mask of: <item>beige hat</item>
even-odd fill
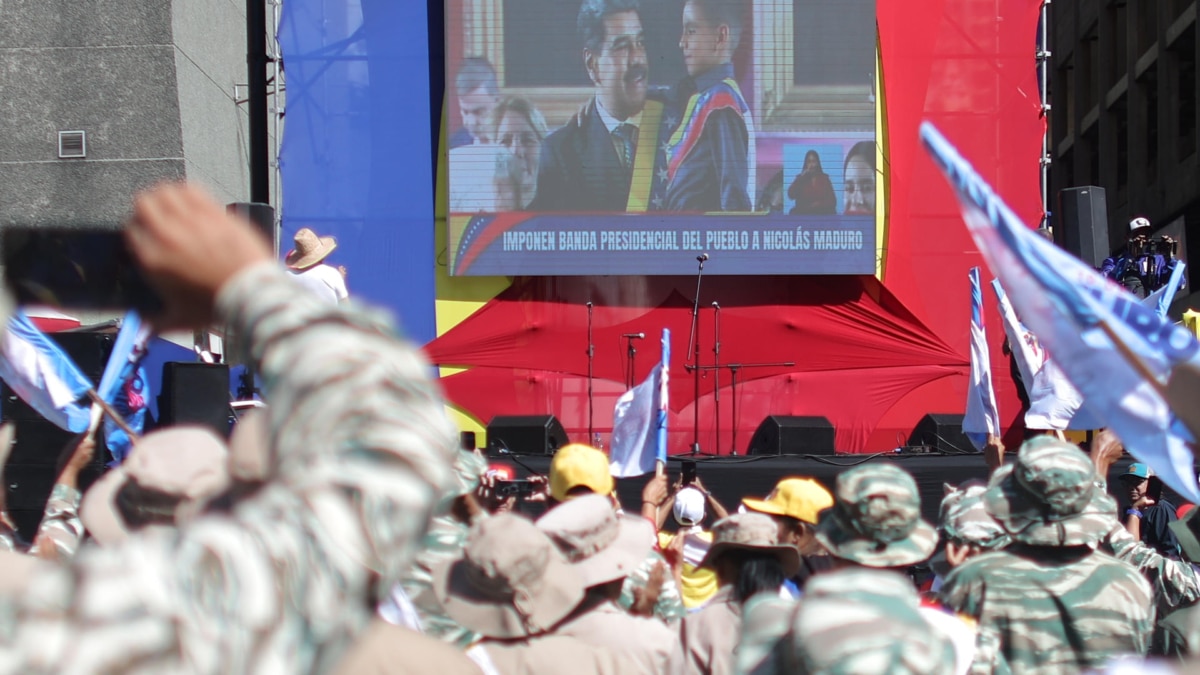
[[[467,628],[486,637],[505,639],[525,637],[547,632],[564,619],[584,598],[585,586],[578,572],[567,561],[547,535],[525,518],[510,512],[479,520],[469,531],[463,557],[443,564],[433,570],[433,589],[447,616]]]
[[[744,550],[759,551],[776,554],[788,578],[795,576],[800,568],[800,558],[798,548],[789,544],[780,544],[778,540],[778,526],[768,515],[754,512],[746,512],[732,515],[716,523],[712,528],[713,541],[707,553],[698,566],[711,568],[721,555],[732,550]]]
[[[230,482],[228,451],[223,441],[206,426],[180,426],[157,431],[142,437],[124,463],[101,477],[84,495],[80,509],[80,520],[99,543],[109,545],[121,542],[129,535],[129,528],[117,509],[115,498],[127,481],[133,481],[141,487],[182,498],[178,510],[196,508],[226,489]]]
[[[285,261],[286,266],[295,270],[304,270],[316,265],[323,260],[337,248],[337,243],[335,237],[320,237],[312,230],[308,228],[301,228],[294,236],[294,249],[287,254]]]
[[[654,528],[648,520],[639,516],[616,515],[610,498],[599,495],[585,495],[557,506],[537,521],[537,527],[550,537],[581,576],[586,587],[590,587],[627,577],[643,562],[653,549],[655,538]]]

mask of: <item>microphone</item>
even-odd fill
[[[720,310],[721,308],[718,302],[716,301],[712,301],[711,306],[716,310]]]
[[[645,333],[631,333],[629,334],[624,334],[620,337],[631,339],[645,339]]]
[[[702,262],[706,261],[709,259],[709,255],[706,253],[704,253],[696,257],[697,261]]]
[[[590,301],[589,300],[586,304],[586,306],[589,310],[590,309],[593,307],[593,303]]]

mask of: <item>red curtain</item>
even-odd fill
[[[825,415],[836,427],[838,452],[868,452],[896,448],[925,413],[961,413],[965,407],[969,317],[968,268],[984,264],[960,219],[955,198],[918,143],[918,125],[925,119],[937,125],[1032,227],[1040,221],[1039,159],[1043,132],[1034,56],[1039,0],[878,0],[877,14],[884,87],[889,210],[884,283],[868,277],[711,277],[703,282],[700,331],[702,363],[713,360],[715,299],[722,304],[721,363],[793,362],[797,365],[739,369],[735,421],[729,370],[705,374],[696,397],[691,376],[684,371],[695,279],[673,277],[523,278],[465,321],[426,346],[430,358],[437,364],[470,368],[443,381],[449,399],[484,423],[500,414],[556,414],[574,440],[587,440],[587,302],[594,302],[594,425],[607,442],[615,399],[624,390],[626,349],[622,334],[644,332],[647,338],[637,342],[635,380],[640,381],[659,357],[658,330],[672,329],[670,451],[683,452],[692,442],[694,405],[700,405],[700,441],[705,451],[731,451],[735,424],[739,453],[767,414]],[[987,301],[987,319],[1001,418],[1014,419],[1018,405],[1000,345],[1003,336],[993,302]]]

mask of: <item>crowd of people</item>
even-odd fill
[[[662,470],[645,482],[636,510],[620,503],[607,454],[584,444],[564,445],[524,499],[545,507],[536,520],[525,515],[477,450],[461,449],[426,361],[380,314],[353,301],[331,302],[280,266],[253,229],[196,188],[169,184],[139,195],[126,232],[138,264],[165,302],[154,324],[162,330],[225,323],[241,341],[236,349],[262,375],[266,407],[242,419],[228,440],[202,428],[170,427],[141,437],[126,460],[81,494],[78,474],[97,450],[86,433],[63,449],[59,475],[36,537],[22,541],[0,502],[0,673],[278,672],[547,674],[552,673],[1065,673],[1157,669],[1180,673],[1200,644],[1200,516],[1168,502],[1151,467],[1135,463],[1117,477],[1121,507],[1106,482],[1124,447],[1110,431],[1099,432],[1087,452],[1055,436],[1036,435],[1008,458],[995,438],[983,458],[993,470],[988,481],[947,487],[936,524],[924,521],[917,483],[897,464],[871,460],[840,472],[831,488],[808,476],[782,476],[767,495],[749,495],[728,510],[694,477],[676,479]],[[334,243],[314,237],[309,254],[295,253],[292,268],[317,265]],[[0,449],[8,451],[12,428],[0,431]]]

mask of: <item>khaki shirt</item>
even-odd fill
[[[589,644],[622,653],[635,662],[635,669],[627,671],[633,675],[640,674],[653,675],[674,672],[673,664],[682,662],[682,653],[677,634],[659,620],[634,616],[618,607],[612,602],[606,602],[577,616],[571,617],[554,630],[555,634],[577,638]]]
[[[403,673],[407,675],[479,675],[481,670],[458,649],[440,640],[376,619],[359,638],[333,671],[334,675],[383,675],[391,673]]]
[[[552,634],[514,641],[485,641],[480,643],[499,675],[561,675],[566,672],[575,675],[623,675],[636,671],[636,665],[627,657],[611,650],[594,646],[576,638],[563,635]]]
[[[726,586],[718,591],[704,608],[685,617],[680,624],[680,640],[685,660],[684,672],[690,675],[731,675],[737,671],[734,651],[740,637],[742,621],[741,606],[732,599],[732,587]]]

